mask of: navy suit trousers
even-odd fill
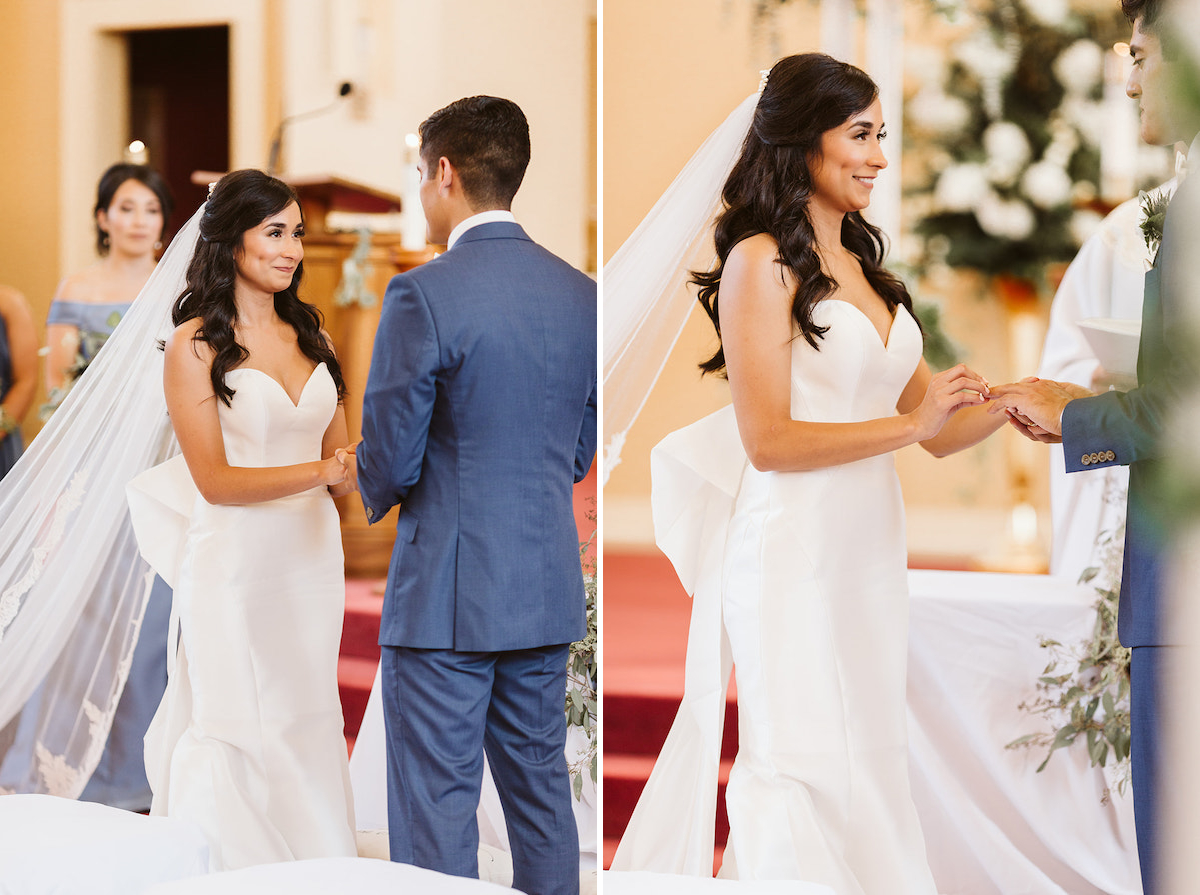
[[[1139,861],[1144,895],[1155,895],[1160,891],[1162,818],[1160,812],[1160,764],[1165,704],[1163,682],[1169,671],[1169,664],[1178,648],[1173,647],[1141,646],[1132,648],[1131,674],[1131,762],[1134,808]]]
[[[579,888],[579,845],[565,756],[566,723],[564,707],[568,648],[565,644],[525,650],[474,652],[382,646],[381,670],[387,740],[388,813],[391,860],[465,877],[478,877],[478,830],[476,816],[480,795],[484,751],[499,792],[513,856],[514,888],[529,895],[577,895]]]

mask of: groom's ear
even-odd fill
[[[437,170],[437,183],[438,191],[442,193],[448,193],[453,188],[461,189],[461,182],[459,179],[458,173],[448,158],[443,156],[438,159]]]

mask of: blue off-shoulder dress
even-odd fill
[[[152,800],[145,769],[143,738],[164,693],[167,680],[167,635],[172,597],[171,589],[156,575],[133,657],[129,676],[115,715],[104,753],[80,798],[132,810],[147,810]],[[101,303],[54,301],[48,312],[47,323],[76,326],[80,336],[80,356],[89,363],[132,303]]]
[[[8,338],[6,322],[0,315],[0,403],[6,397],[13,384],[12,353]],[[10,470],[23,451],[24,446],[21,431],[18,429],[0,439],[0,479]]]

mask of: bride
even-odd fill
[[[170,683],[146,743],[155,812],[193,819],[211,840],[213,869],[309,857],[356,854],[336,668],[344,595],[340,536],[331,494],[347,488],[340,449],[347,441],[340,370],[314,310],[295,295],[302,270],[302,215],[294,192],[284,183],[255,170],[224,176],[176,239],[104,348],[0,488],[0,792],[35,792],[77,798],[98,760],[123,686],[153,576],[146,560],[175,586]]]
[[[182,454],[130,482],[130,505],[140,548],[153,567],[174,587],[179,644],[167,690],[146,738],[146,770],[154,793],[152,813],[195,820],[209,837],[214,870],[302,858],[356,855],[336,668],[344,600],[343,562],[338,516],[331,497],[351,491],[340,449],[348,443],[340,368],[314,309],[296,297],[303,259],[303,221],[296,194],[286,184],[257,170],[228,173],[214,187],[204,210],[185,288],[173,311],[174,332],[165,340],[164,385],[166,405]]]
[[[935,893],[908,781],[905,697],[908,601],[903,503],[891,452],[915,442],[938,457],[972,446],[1001,426],[986,410],[988,381],[962,365],[934,375],[922,358],[922,333],[905,286],[882,266],[883,236],[863,218],[876,179],[885,169],[883,116],[876,86],[861,70],[818,53],[783,58],[770,70],[723,192],[715,227],[716,266],[692,275],[720,345],[701,369],[728,377],[733,405],[667,437],[652,455],[655,523],[662,545],[694,597],[685,701],[613,861],[613,869],[707,874],[711,865],[720,714],[731,659],[737,673],[739,749],[726,786],[730,832],[720,876],[745,879],[802,879],[831,886],[842,895]],[[624,297],[606,291],[606,310]]]

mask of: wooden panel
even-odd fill
[[[373,304],[338,306],[333,298],[341,280],[343,263],[349,258],[359,240],[356,234],[322,233],[305,238],[305,277],[301,290],[302,297],[321,311],[339,359],[347,389],[345,404],[349,434],[353,442],[361,437],[362,403],[382,301],[388,283],[393,276],[433,258],[433,249],[418,252],[404,251],[400,245],[400,236],[393,234],[375,234],[366,261],[372,268],[365,287],[376,296]],[[372,526],[368,526],[359,494],[338,499],[347,575],[354,577],[385,577],[395,536],[396,509]]]

